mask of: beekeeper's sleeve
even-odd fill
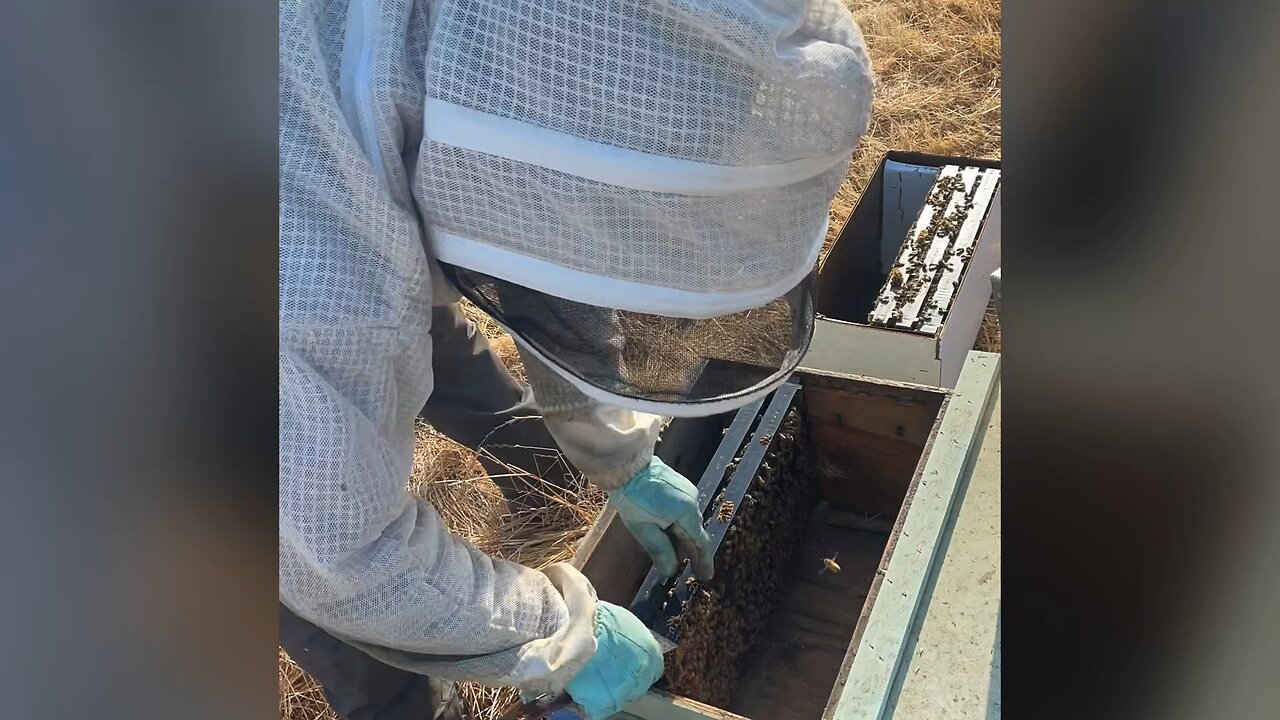
[[[592,483],[606,490],[616,489],[624,485],[649,463],[665,417],[600,402],[585,395],[552,369],[525,345],[517,343],[530,385],[546,426],[562,452]]]
[[[334,3],[282,2],[280,6],[280,137],[279,570],[281,601],[298,615],[389,664],[443,678],[469,679],[541,692],[564,686],[593,653],[594,590],[580,573],[564,565],[541,572],[489,557],[448,531],[434,508],[405,489],[412,461],[414,418],[432,390],[430,324],[433,281],[407,179],[422,120],[422,58],[426,35],[425,12],[399,2],[352,3],[345,15],[334,16]]]

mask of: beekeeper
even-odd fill
[[[811,275],[826,233],[828,208],[870,114],[871,76],[861,34],[839,0],[438,0],[282,1],[280,7],[280,585],[282,646],[321,682],[334,709],[347,718],[433,717],[438,681],[468,679],[536,694],[566,689],[590,718],[606,717],[643,692],[662,674],[661,652],[640,621],[624,609],[596,599],[591,583],[566,563],[538,571],[488,556],[447,531],[431,505],[405,491],[412,457],[414,418],[434,392],[469,393],[433,380],[432,311],[464,294],[516,337],[545,426],[568,458],[607,494],[625,524],[666,574],[688,557],[699,575],[711,576],[711,556],[691,482],[652,456],[661,417],[730,411],[772,390],[790,374],[808,345],[813,321]]]

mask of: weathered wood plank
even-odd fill
[[[806,390],[806,413],[811,421],[826,421],[912,443],[923,445],[929,436],[936,417],[938,406],[937,402],[924,402],[918,398],[903,399],[857,394],[839,390],[814,388]]]
[[[897,513],[923,451],[924,446],[827,422],[812,422],[811,433],[818,456],[817,462],[818,480],[821,494],[835,505],[875,513]]]
[[[836,506],[895,515],[933,429],[946,394],[937,389],[837,373],[805,371],[802,376],[822,495]]]
[[[752,720],[725,710],[657,690],[652,690],[625,707],[625,712],[645,720]],[[763,718],[755,720],[769,720]]]
[[[944,553],[936,562],[937,573],[930,580],[929,604],[921,609],[909,634],[907,659],[901,664],[885,716],[896,718],[932,718],[951,717],[999,720],[999,672],[998,667],[1000,591],[1000,446],[1001,428],[1000,387],[996,388],[993,408],[971,471],[966,474],[953,518],[949,521]]]
[[[969,471],[991,407],[999,370],[999,354],[972,352],[967,359],[954,394],[945,407],[909,507],[895,541],[884,578],[846,672],[842,671],[843,684],[825,716],[826,720],[881,720],[888,701],[893,680],[904,658],[903,646],[920,604],[920,600],[933,567],[940,537],[952,509],[957,487],[963,474]]]
[[[741,682],[728,709],[758,720],[818,720],[830,698],[845,655],[888,539],[885,535],[856,530],[830,522],[834,510],[826,508],[808,530],[793,560],[796,571],[780,589],[767,633],[749,655],[741,669]],[[824,559],[834,557],[843,570],[835,574],[825,569]]]
[[[905,403],[922,403],[937,408],[949,396],[949,392],[934,385],[908,381],[886,379],[861,373],[821,368],[802,367],[799,372],[807,392],[814,388],[830,389],[838,392],[886,398]]]

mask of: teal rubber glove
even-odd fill
[[[626,484],[608,493],[611,502],[626,527],[651,557],[659,572],[669,577],[678,570],[680,560],[687,558],[691,561],[695,578],[709,580],[714,573],[713,554],[710,539],[702,525],[702,518],[697,503],[697,489],[688,479],[655,457]]]
[[[644,695],[663,673],[663,659],[660,647],[644,624],[628,610],[600,600],[596,606],[594,619],[597,650],[587,663],[570,681],[565,689],[575,703],[581,707],[589,720],[601,720],[618,712],[629,702]]]

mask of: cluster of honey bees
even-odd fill
[[[921,292],[929,292],[922,279],[925,268],[925,257],[935,238],[940,236],[954,239],[974,206],[973,201],[969,196],[975,188],[968,188],[959,175],[939,177],[927,199],[927,205],[933,207],[934,211],[927,225],[913,236],[907,239],[911,252],[905,265],[901,260],[891,268],[887,280],[887,285],[895,291],[893,298],[898,305],[889,311],[888,324],[898,325],[904,322],[902,308],[911,304]],[[877,320],[877,311],[873,310],[868,316],[868,323],[884,325],[883,316]],[[964,196],[948,214],[946,210],[957,192],[963,192]],[[882,292],[876,303],[883,308],[890,302],[891,296]],[[945,258],[929,268],[936,270],[936,266],[946,262]],[[931,301],[928,307],[933,308],[937,303]]]
[[[678,647],[666,659],[667,690],[701,702],[726,707],[739,678],[742,663],[767,628],[774,602],[794,570],[790,550],[799,546],[817,498],[815,473],[799,398],[771,439],[760,436],[755,440],[768,448],[748,491],[736,505],[719,497],[716,518],[730,523],[716,558],[716,575],[710,580],[686,579],[689,600],[671,630],[678,631]]]

